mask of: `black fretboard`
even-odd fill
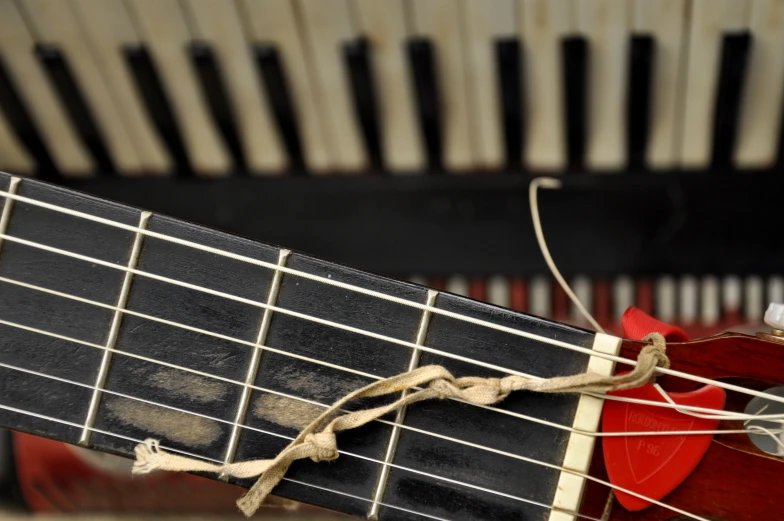
[[[587,355],[436,313],[423,323],[424,310],[297,275],[312,274],[421,304],[428,300],[427,288],[383,278],[269,246],[27,179],[17,182],[0,173],[0,190],[125,225],[121,228],[20,200],[1,198],[6,236],[0,245],[0,425],[121,455],[132,455],[135,443],[148,437],[160,438],[162,446],[217,461],[274,457],[316,412],[353,389],[410,368],[418,334],[428,349],[414,365],[442,364],[457,375],[494,375],[498,372],[431,351],[436,350],[543,377],[584,372]],[[380,480],[394,427],[378,422],[338,436],[341,458],[330,464],[302,461],[294,464],[275,494],[364,517],[377,508],[381,519],[548,519],[560,471],[470,446],[476,444],[561,466],[569,432],[456,401],[417,404],[407,410],[396,448],[389,460],[389,475]],[[434,299],[435,308],[590,348],[595,334],[441,292]],[[515,393],[499,407],[571,426],[579,397]],[[243,257],[231,258],[132,230],[140,225],[150,232],[196,243]],[[285,272],[251,262],[247,258],[287,267]],[[291,312],[265,311],[265,302]],[[401,341],[370,337],[352,328]],[[460,444],[428,433],[463,440]],[[243,392],[245,381],[257,388]]]

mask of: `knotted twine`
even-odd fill
[[[545,393],[601,393],[639,387],[651,381],[657,367],[669,367],[665,339],[660,333],[651,333],[643,339],[652,342],[640,351],[636,366],[632,371],[621,375],[605,376],[590,372],[569,376],[537,379],[516,375],[499,378],[465,377],[456,378],[442,366],[434,365],[426,366],[372,383],[348,394],[333,404],[301,431],[297,437],[273,459],[248,461],[219,465],[166,452],[161,449],[157,440],[149,439],[135,448],[136,460],[132,469],[132,474],[144,474],[157,470],[215,472],[241,478],[261,477],[237,502],[238,507],[249,518],[285,475],[291,464],[297,460],[309,458],[315,462],[336,460],[339,456],[335,433],[360,427],[389,413],[418,402],[434,399],[455,399],[478,405],[490,405],[500,402],[512,392],[521,390]],[[352,400],[386,395],[414,389],[414,391],[387,405],[344,413],[341,409]],[[326,423],[328,418],[343,413]]]

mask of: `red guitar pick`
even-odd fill
[[[712,435],[646,435],[642,436],[607,436],[602,439],[605,464],[611,483],[659,501],[683,482],[692,472],[705,454],[712,439]],[[703,419],[681,413],[674,409],[610,400],[606,400],[603,407],[602,432],[684,431],[715,430],[719,420]],[[719,387],[707,385],[695,391],[683,393],[668,393],[675,403],[721,410],[725,402],[725,391]],[[609,393],[615,395],[664,402],[666,401],[650,383],[640,388]],[[620,491],[616,491],[617,500],[627,509],[633,511],[641,510],[649,506],[650,502]]]

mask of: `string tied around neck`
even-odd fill
[[[513,374],[504,378],[456,377],[443,367],[436,365],[426,366],[377,381],[348,394],[329,407],[300,432],[298,436],[273,459],[248,461],[218,465],[201,460],[169,453],[161,450],[158,441],[149,439],[135,448],[137,458],[132,470],[133,474],[145,474],[156,470],[213,472],[222,473],[239,478],[260,477],[244,496],[237,501],[238,508],[247,516],[252,515],[285,475],[292,463],[301,459],[310,459],[316,462],[336,460],[339,455],[335,433],[360,427],[385,415],[418,402],[436,399],[454,399],[478,405],[490,405],[500,402],[515,390],[548,393],[598,393],[639,387],[653,380],[657,367],[669,367],[664,336],[652,333],[644,338],[650,343],[641,350],[633,370],[622,375],[606,376],[590,372],[575,375],[540,379]],[[373,408],[346,412],[343,407],[353,400],[399,393],[403,391],[410,391],[391,403]]]

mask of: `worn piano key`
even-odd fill
[[[87,148],[93,157],[100,174],[111,174],[116,172],[115,164],[107,148],[102,131],[99,127],[73,74],[69,62],[60,48],[50,44],[36,44],[35,53],[59,96],[60,100],[70,117],[71,122]]]
[[[734,155],[737,136],[740,105],[742,99],[748,59],[752,45],[752,37],[750,33],[728,34],[723,37],[721,57],[721,61],[714,114],[712,149],[712,168],[725,169],[732,167],[732,159]]]
[[[613,282],[612,294],[613,308],[613,319],[616,323],[620,323],[625,311],[630,307],[634,305],[635,299],[635,287],[633,279],[627,275],[619,275]]]
[[[465,172],[476,165],[477,155],[477,135],[472,118],[472,102],[469,95],[468,74],[463,44],[465,36],[461,19],[465,13],[463,3],[456,4],[451,0],[423,0],[410,3],[413,23],[413,32],[415,36],[429,38],[437,54],[438,65],[435,72],[438,77],[438,84],[443,88],[438,94],[443,97],[443,103],[440,107],[443,127],[443,163],[448,172],[453,173]]]
[[[524,144],[523,128],[524,112],[522,86],[524,82],[523,73],[525,66],[520,41],[516,38],[503,38],[495,41],[495,48],[497,71],[499,78],[500,109],[502,116],[502,129],[506,166],[513,169],[520,167],[522,160],[522,151]]]
[[[752,0],[749,25],[749,30],[754,40],[753,51],[749,54],[738,125],[738,131],[734,159],[735,165],[740,168],[765,168],[773,166],[777,160],[779,152],[778,146],[784,97],[784,55],[781,51],[784,47],[784,3],[779,0]]]
[[[198,79],[189,61],[186,48],[191,41],[191,35],[179,3],[173,0],[129,0],[126,5],[138,25],[137,29],[145,46],[151,53],[179,126],[192,167],[201,176],[218,176],[228,174],[232,164],[229,154],[211,118],[197,83]]]
[[[784,277],[778,276],[772,276],[767,281],[767,297],[766,308],[769,303],[774,302],[780,303],[784,302]]]
[[[56,176],[56,167],[34,121],[8,71],[1,53],[0,54],[0,108],[4,116],[4,121],[9,133],[14,132],[7,138],[9,142],[14,139],[18,139],[20,144],[26,148],[21,154],[27,154],[30,159],[35,162],[35,169],[38,176],[44,179],[50,179]],[[24,158],[18,165],[23,168]],[[13,171],[13,165],[5,167]]]
[[[722,293],[721,297],[722,301],[722,314],[725,322],[732,325],[741,322],[742,296],[742,283],[739,277],[735,275],[727,275],[722,280]]]
[[[655,281],[655,294],[654,309],[656,318],[664,322],[672,322],[676,320],[677,306],[677,291],[675,279],[669,275],[665,275],[658,277]]]
[[[768,303],[764,302],[765,296],[765,288],[762,278],[758,276],[748,276],[744,282],[744,319],[749,322],[760,322],[763,318],[764,312]]]
[[[23,86],[18,92],[39,131],[43,142],[48,149],[59,171],[67,175],[82,176],[90,174],[94,168],[93,160],[74,130],[52,86],[37,61],[32,51],[35,43],[27,26],[15,3],[11,0],[0,0],[0,49],[9,75],[15,85]]]
[[[590,315],[593,316],[593,285],[590,279],[584,275],[578,275],[573,280],[571,286],[576,297]],[[584,327],[588,323],[586,319],[574,303],[570,303],[570,317],[573,322]]]
[[[701,324],[704,326],[714,326],[721,320],[720,293],[720,287],[718,278],[710,275],[702,278],[700,291],[701,315],[700,313]]]
[[[530,313],[533,315],[546,318],[551,316],[553,309],[552,303],[553,293],[552,284],[550,279],[544,276],[534,276],[530,281],[528,288],[529,292],[529,302],[528,302]]]
[[[297,116],[289,84],[281,59],[280,54],[274,45],[258,43],[253,45],[253,56],[258,71],[263,81],[266,94],[271,106],[271,110],[277,123],[277,127],[288,156],[290,167],[296,171],[302,170],[305,166]]]
[[[587,104],[589,84],[589,58],[587,42],[585,38],[577,36],[572,36],[563,39],[561,43],[562,53],[562,75],[564,99],[565,133],[567,164],[570,169],[577,170],[583,166],[586,145],[587,119]]]
[[[469,283],[467,278],[459,275],[449,277],[446,281],[445,291],[458,295],[467,297],[469,294]]]
[[[721,48],[723,35],[747,30],[748,18],[748,0],[693,0],[688,40],[687,69],[682,115],[681,150],[681,166],[688,168],[703,168],[709,165],[713,154],[712,143],[719,80]]]
[[[361,34],[372,42],[373,72],[376,79],[375,87],[378,94],[377,101],[381,117],[379,122],[385,169],[392,172],[423,172],[426,167],[425,147],[417,128],[417,114],[411,69],[408,65],[405,43],[411,31],[406,19],[406,3],[402,0],[353,0],[352,7],[357,17],[357,21]]]
[[[140,39],[124,3],[120,0],[72,0],[73,10],[88,43],[90,51],[111,95],[118,114],[121,118],[139,159],[140,165],[145,173],[165,174],[172,170],[173,163],[172,159],[173,151],[166,151],[166,141],[156,130],[154,122],[155,114],[144,109],[144,96],[140,90],[136,88],[132,69],[127,66],[126,59],[120,49],[140,48]],[[90,81],[101,81],[91,77]]]
[[[653,169],[673,168],[679,160],[680,149],[679,147],[682,104],[682,80],[685,73],[686,43],[690,0],[661,0],[654,2],[643,0],[634,0],[633,6],[632,29],[634,33],[652,38],[655,50],[651,69],[649,103],[649,123],[645,150],[647,166]]]
[[[325,121],[327,108],[317,99],[317,72],[308,66],[303,29],[295,15],[296,3],[289,0],[239,0],[238,7],[244,17],[249,45],[273,45],[278,54],[290,89],[290,96],[296,110],[296,121],[302,142],[302,151],[305,164],[309,171],[316,173],[324,172],[333,166],[330,151],[330,130]],[[291,154],[288,159],[293,160]]]
[[[32,0],[20,4],[26,13],[26,19],[30,24],[39,49],[45,49],[38,53],[58,91],[74,125],[94,157],[98,167],[106,172],[121,172],[140,173],[144,168],[138,151],[123,117],[118,108],[120,102],[107,82],[102,68],[95,59],[95,54],[86,38],[72,5],[60,0]]]
[[[10,124],[0,111],[0,168],[11,172],[23,174],[33,173],[35,169],[35,162],[19,139],[14,133]]]
[[[145,46],[138,44],[124,47],[122,51],[135,86],[143,100],[146,110],[158,134],[166,146],[176,168],[176,173],[180,175],[189,175],[193,173],[193,169],[186,151],[177,119],[174,114],[167,94],[164,88],[151,56]]]
[[[478,168],[499,169],[505,164],[506,138],[514,139],[518,148],[521,144],[519,136],[505,136],[506,122],[516,115],[504,113],[504,80],[508,84],[506,92],[513,104],[511,97],[515,94],[519,95],[520,76],[515,54],[516,33],[515,20],[515,6],[513,0],[462,0],[465,28],[463,35],[466,62],[471,81],[467,81],[471,121],[475,136],[475,164]],[[519,101],[516,116],[520,118]]]
[[[191,32],[196,39],[209,44],[220,71],[228,106],[232,107],[234,124],[238,141],[243,152],[246,167],[252,172],[271,173],[283,171],[287,166],[287,159],[282,147],[278,131],[275,127],[268,100],[257,75],[254,71],[251,50],[246,37],[241,16],[234,2],[214,2],[210,0],[188,0],[182,4],[187,18],[191,20]],[[237,160],[234,146],[230,144],[230,149]],[[220,129],[224,128],[224,124],[219,124]]]
[[[488,279],[487,284],[487,301],[494,305],[509,308],[511,307],[511,301],[510,297],[511,293],[511,281],[508,277],[494,276]]]
[[[685,275],[679,280],[678,297],[678,316],[680,323],[687,325],[695,324],[699,315],[699,284],[697,278],[691,275]]]
[[[599,170],[612,170],[621,168],[626,162],[626,150],[625,146],[626,122],[623,113],[625,105],[623,101],[626,95],[627,76],[628,12],[631,6],[627,0],[581,0],[577,2],[578,28],[587,40],[590,51],[590,71],[587,84],[588,108],[587,136],[585,162],[588,167]]]
[[[379,114],[371,52],[371,48],[366,38],[360,37],[354,40],[342,44],[345,63],[349,76],[355,115],[361,129],[366,154],[370,166],[376,170],[380,170],[384,162],[381,146]]]
[[[571,70],[572,64],[566,64],[565,49],[560,42],[567,36],[572,36],[576,29],[575,22],[574,2],[570,0],[522,0],[518,6],[518,22],[525,60],[525,67],[523,91],[525,95],[524,146],[524,164],[527,168],[548,170],[556,172],[567,166],[567,120],[564,114],[567,109],[565,92],[570,86],[563,76]],[[574,88],[585,88],[582,76],[581,83]]]
[[[323,104],[325,121],[330,136],[335,168],[348,172],[357,172],[366,167],[369,162],[362,143],[361,131],[353,114],[350,85],[341,54],[340,46],[344,42],[357,37],[357,31],[353,24],[350,8],[347,0],[298,0],[298,13],[309,49],[310,61],[317,84],[319,103]]]
[[[638,169],[644,166],[650,132],[653,73],[655,65],[655,42],[652,36],[645,35],[633,35],[629,46],[628,61],[629,74],[626,107],[626,152],[629,169]]]
[[[439,82],[436,72],[436,59],[434,46],[430,40],[425,38],[411,38],[407,43],[407,49],[412,71],[413,84],[416,95],[420,132],[427,155],[429,170],[438,171],[443,168],[443,139],[440,90]]]
[[[236,112],[228,93],[222,71],[214,52],[208,43],[201,41],[195,41],[189,45],[188,50],[192,64],[200,81],[203,96],[214,120],[233,159],[234,167],[241,172],[247,172],[247,164],[245,154],[245,148],[238,134]]]

